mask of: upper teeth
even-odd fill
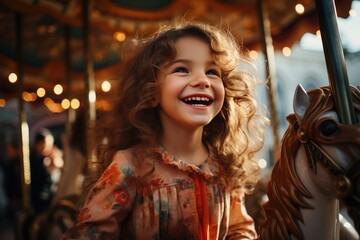
[[[206,97],[187,97],[189,98],[185,98],[184,101],[210,101],[210,99]]]

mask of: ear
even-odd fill
[[[310,98],[309,96],[301,85],[299,83],[295,91],[293,102],[293,109],[296,116],[299,120],[302,120],[307,109],[310,104]]]
[[[150,102],[150,108],[154,108],[157,107],[159,102],[158,101],[156,98],[153,98]]]

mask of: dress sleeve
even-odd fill
[[[248,214],[245,207],[245,197],[243,192],[239,190],[235,190],[231,195],[230,204],[230,212],[229,227],[228,234],[226,239],[258,239],[258,236],[255,230],[254,222],[252,218]]]
[[[118,152],[115,156],[112,162],[106,169],[90,191],[73,227],[67,230],[62,237],[62,240],[69,239],[118,239],[121,234],[121,223],[126,217],[131,210],[136,194],[136,177],[132,166],[124,154]]]

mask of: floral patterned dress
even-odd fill
[[[133,154],[131,150],[118,151],[112,162],[104,172],[90,192],[74,226],[63,235],[62,239],[164,239],[254,239],[258,236],[255,231],[253,219],[247,214],[244,204],[244,195],[238,191],[230,193],[225,190],[224,180],[220,177],[223,170],[212,152],[205,162],[198,166],[192,165],[178,159],[160,147],[155,149],[161,154],[162,158],[145,164],[135,164]]]

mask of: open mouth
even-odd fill
[[[193,97],[189,97],[182,99],[183,102],[190,105],[197,106],[208,106],[214,101],[208,97],[203,97],[195,96]]]

